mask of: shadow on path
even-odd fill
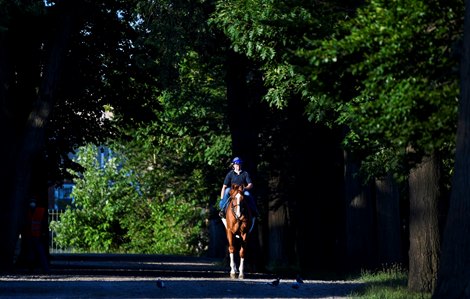
[[[250,273],[245,280],[229,279],[228,270],[223,264],[221,259],[194,257],[150,255],[127,255],[60,254],[52,256],[51,267],[51,272],[47,274],[31,273],[19,271],[14,274],[0,276],[0,298],[346,298],[355,289],[362,284],[352,281],[307,281],[295,290],[293,287],[294,279],[282,279],[279,285],[275,287],[268,284],[272,279],[271,275],[260,273]],[[164,288],[157,287],[157,280],[164,282]]]

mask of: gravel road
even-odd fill
[[[296,288],[292,288],[296,281],[291,278],[281,278],[279,286],[272,286],[268,283],[274,279],[271,275],[260,273],[247,273],[246,279],[229,279],[228,270],[219,259],[191,257],[144,255],[54,255],[51,264],[51,270],[49,274],[32,273],[19,271],[14,274],[0,276],[0,298],[325,298],[347,298],[350,293],[362,284],[356,281],[330,281],[306,280]],[[157,286],[157,281],[163,282],[163,287]]]

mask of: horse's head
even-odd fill
[[[230,197],[235,198],[233,197],[237,195],[235,194],[241,194],[239,195],[243,196],[243,186],[235,184],[233,184],[231,185],[230,194],[229,192],[230,196]]]
[[[244,202],[244,193],[243,186],[235,184],[232,184],[230,189],[231,207],[236,219],[238,219],[242,217],[242,216],[246,211],[246,205]]]

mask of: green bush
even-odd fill
[[[59,246],[81,252],[94,252],[107,253],[116,252],[170,254],[197,254],[204,246],[204,239],[201,232],[206,211],[195,203],[185,199],[182,194],[168,190],[156,193],[152,196],[147,192],[154,189],[145,185],[146,181],[136,176],[136,171],[129,168],[123,155],[115,153],[107,158],[103,165],[99,165],[97,157],[99,150],[96,146],[88,145],[79,150],[76,161],[83,169],[83,173],[72,172],[75,176],[75,186],[72,193],[73,205],[67,208],[60,221],[51,223],[51,227],[56,234],[56,241]]]

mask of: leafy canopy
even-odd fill
[[[458,94],[457,61],[454,54],[455,47],[461,35],[463,2],[456,0],[450,1],[372,0],[361,3],[359,8],[341,1],[324,3],[313,1],[277,1],[264,0],[260,1],[218,1],[212,20],[229,38],[234,49],[257,61],[260,65],[267,90],[265,98],[270,104],[283,109],[293,97],[300,97],[306,101],[306,115],[311,121],[330,126],[346,126],[349,132],[345,140],[346,146],[368,162],[364,164],[371,176],[378,175],[391,171],[402,171],[407,148],[421,156],[436,151],[449,152],[453,145]]]
[[[313,86],[331,70],[339,70],[334,85],[341,91],[328,98],[338,112],[337,123],[346,125],[351,129],[346,139],[346,143],[350,148],[363,151],[376,170],[370,172],[390,170],[397,161],[392,159],[389,165],[383,163],[386,155],[391,154],[397,159],[405,153],[407,147],[421,155],[429,154],[435,151],[449,151],[453,146],[456,121],[458,90],[457,63],[453,50],[461,35],[461,23],[462,7],[460,1],[387,1],[375,0],[369,2],[362,8],[357,11],[356,17],[343,23],[343,30],[330,39],[322,41],[320,47],[309,53],[313,71],[312,81]],[[324,113],[313,109],[309,113]],[[379,165],[385,165],[385,169]]]

